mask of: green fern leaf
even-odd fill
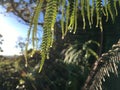
[[[102,12],[103,8],[102,5],[102,0],[96,0],[96,10],[97,18],[97,22],[96,27],[100,27],[101,31],[103,31],[102,24]]]
[[[114,1],[112,0],[108,0],[108,10],[111,16],[113,23],[115,19],[115,14]]]
[[[94,79],[92,84],[89,88],[91,89],[89,90],[97,90],[97,88],[101,89],[102,90],[102,88],[100,88],[102,85],[102,81],[105,81],[105,76],[106,76],[110,77],[110,73],[108,72],[111,72],[117,75],[118,77],[118,70],[117,72],[118,66],[118,62],[120,62],[120,46],[118,41],[118,44],[115,45],[115,48],[113,45],[114,48],[108,51],[109,52],[101,55],[103,56],[100,57],[97,71],[94,76]]]
[[[33,49],[36,49],[35,48],[35,42],[38,42],[37,41],[37,31],[38,21],[41,10],[42,4],[43,4],[43,0],[39,0],[41,1],[37,1],[38,3],[36,8],[35,9],[33,17],[31,19],[30,27],[28,31],[28,36],[27,34],[28,37],[27,38],[28,40],[26,44],[25,53],[25,58],[26,62],[25,66],[27,67],[27,63],[28,65],[27,60],[27,55],[28,57],[27,53],[28,47],[30,36],[31,32],[32,34],[32,41]],[[33,26],[33,27],[32,28],[32,26]],[[38,43],[36,43],[36,44],[37,44]],[[34,51],[35,50],[33,50],[33,51]]]
[[[83,20],[83,28],[84,30],[86,26],[85,15],[85,0],[81,0],[81,13]]]
[[[45,17],[44,26],[43,24],[43,28],[44,32],[43,30],[43,36],[42,41],[43,41],[41,45],[41,54],[42,60],[41,58],[40,68],[39,72],[41,72],[45,59],[48,59],[49,57],[49,50],[51,46],[52,48],[53,41],[54,37],[53,39],[54,25],[56,21],[57,9],[57,0],[48,0],[47,3]]]
[[[70,13],[70,6],[69,2],[68,2],[66,10],[66,17],[65,21],[66,23],[65,28],[66,26],[65,31],[65,36],[67,34],[68,30],[69,17]]]
[[[90,1],[88,0],[86,0],[87,12],[87,16],[90,28],[91,28],[91,14],[90,11],[91,13],[90,8]]]
[[[65,0],[62,0],[62,14],[61,25],[62,35],[62,39],[64,39],[65,33],[64,27],[66,26],[64,24],[65,20],[64,15],[65,11],[64,13],[65,9],[64,6],[65,8]]]

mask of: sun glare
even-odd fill
[[[2,36],[3,40],[4,40],[2,45],[1,46],[3,50],[3,52],[0,52],[0,55],[18,55],[20,51],[21,50],[15,47],[16,46],[16,42],[17,42],[19,36],[20,38],[21,34],[24,38],[26,32],[27,32],[26,28],[27,29],[28,28],[24,25],[21,25],[15,18],[15,16],[10,17],[12,16],[6,16],[6,15],[2,13],[1,15],[0,13],[0,34],[2,34],[3,38]],[[4,11],[2,7],[2,11],[0,6],[0,11],[1,11],[5,12]],[[24,30],[25,32],[23,32]]]
[[[11,27],[9,24],[9,22],[8,24],[4,16],[0,16],[0,34],[4,35],[3,36],[4,41],[2,46],[3,52],[1,54],[5,55],[9,55],[18,54],[19,50],[16,48],[15,47],[15,43],[16,45],[17,38],[19,35],[19,33],[14,29],[16,28]]]

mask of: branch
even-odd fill
[[[29,10],[29,15],[25,16],[25,15],[22,15],[22,13],[23,13],[27,10],[29,9],[25,8],[25,9],[20,11],[16,9],[18,5],[15,5],[14,0],[10,0],[11,6],[11,7],[13,10],[12,11],[16,16],[20,17],[23,21],[27,23],[31,23],[30,20],[30,12]],[[38,26],[39,25],[43,26],[43,23],[38,22]],[[25,17],[26,17],[28,18],[26,19]]]

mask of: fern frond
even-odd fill
[[[75,12],[75,24],[73,34],[75,34],[77,29],[77,19],[78,15],[77,17],[78,11],[78,7],[79,3],[78,5],[78,0],[75,0],[75,6],[74,4]]]
[[[65,55],[64,62],[68,64],[72,64],[79,65],[80,61],[81,63],[84,57],[83,55],[82,57],[83,53],[82,50],[77,50],[76,46],[70,46],[66,52],[65,51]]]
[[[95,7],[95,0],[92,0],[91,11],[91,24],[93,24],[93,19]]]
[[[47,4],[46,9],[45,18],[43,28],[44,32],[43,30],[43,36],[42,41],[43,41],[41,45],[41,57],[42,59],[41,60],[39,72],[41,72],[45,59],[49,58],[49,50],[51,46],[52,48],[53,41],[54,37],[53,39],[54,25],[56,21],[57,9],[57,0],[47,0]]]
[[[78,65],[80,65],[80,61],[82,63],[84,62],[84,58],[87,63],[87,59],[90,58],[88,57],[92,55],[93,56],[97,59],[98,59],[98,56],[96,52],[87,45],[89,45],[94,43],[95,44],[99,44],[95,41],[88,40],[90,41],[85,42],[81,48],[80,48],[78,44],[73,45],[69,46],[67,50],[66,49],[64,56],[65,54],[64,62],[69,64],[70,63]]]
[[[38,3],[36,8],[35,8],[33,17],[31,19],[30,27],[28,31],[28,33],[27,37],[28,35],[27,40],[25,51],[25,58],[26,62],[25,66],[27,67],[27,63],[28,65],[27,60],[27,54],[28,46],[31,32],[32,34],[32,41],[33,49],[36,49],[35,48],[35,43],[37,40],[37,29],[39,17],[41,10],[41,8],[43,4],[43,0],[37,1]],[[33,50],[33,51],[34,51],[35,50]]]
[[[61,5],[62,9],[62,14],[61,25],[62,35],[62,39],[64,39],[65,33],[64,27],[66,26],[64,24],[65,20],[64,16],[65,10],[64,6],[65,8],[65,0],[62,0],[62,7]]]
[[[107,0],[105,0],[105,11],[106,19],[106,23],[108,20],[108,13],[107,4]]]
[[[90,6],[90,0],[86,0],[87,12],[87,16],[90,28],[91,28],[91,12],[90,9],[91,11]]]
[[[103,10],[102,4],[102,0],[96,0],[96,10],[97,18],[97,22],[96,27],[100,27],[101,31],[103,31],[102,24],[102,8]]]
[[[120,6],[120,0],[118,0],[119,4]]]
[[[39,17],[41,10],[41,8],[43,4],[43,0],[40,0],[38,3],[36,8],[35,11],[32,22],[33,26],[32,35],[32,40],[33,50],[35,47],[35,42],[37,42],[37,32],[38,26],[37,28],[38,24]]]
[[[97,59],[98,59],[98,55],[95,51],[90,48],[87,48],[88,53],[89,53],[95,57]]]
[[[66,15],[65,19],[66,17],[65,22],[66,22],[65,29],[65,36],[67,34],[68,30],[69,17],[70,13],[70,5],[68,1],[66,11]]]
[[[115,13],[114,2],[116,2],[112,0],[108,0],[108,10],[111,16],[113,23],[115,19]]]
[[[25,67],[29,66],[28,65],[27,56],[28,56],[27,49],[28,51],[29,40],[31,32],[31,26],[30,29],[28,31],[27,37],[28,35],[26,44],[25,49],[25,56],[24,54],[25,58]]]
[[[117,1],[115,0],[114,2],[114,6],[116,17],[118,15],[117,6]]]
[[[118,66],[119,61],[120,63],[120,40],[117,44],[113,45],[112,49],[110,50],[106,53],[102,54],[102,55],[95,63],[95,67],[94,65],[92,72],[91,70],[90,77],[88,79],[92,81],[87,81],[86,79],[87,83],[86,81],[85,86],[83,89],[87,90],[89,87],[89,90],[102,90],[102,82],[105,81],[105,76],[106,76],[110,77],[110,73],[115,73],[118,77],[118,70],[117,72]]]
[[[72,9],[71,7],[72,11],[71,9],[70,23],[68,27],[68,28],[70,31],[71,32],[73,31],[71,30],[75,30],[72,32],[75,34],[77,27],[77,17],[78,7],[79,3],[78,5],[78,0],[74,0],[70,3],[72,4]]]
[[[85,0],[81,0],[81,13],[83,21],[83,28],[84,30],[86,26],[85,15]]]

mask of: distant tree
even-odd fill
[[[18,37],[18,39],[16,43],[16,45],[17,43],[16,48],[20,48],[21,50],[20,54],[21,52],[22,56],[24,53],[25,45],[25,41],[22,37]]]
[[[4,52],[3,51],[1,47],[2,44],[3,42],[2,36],[3,37],[0,33],[0,52]]]

